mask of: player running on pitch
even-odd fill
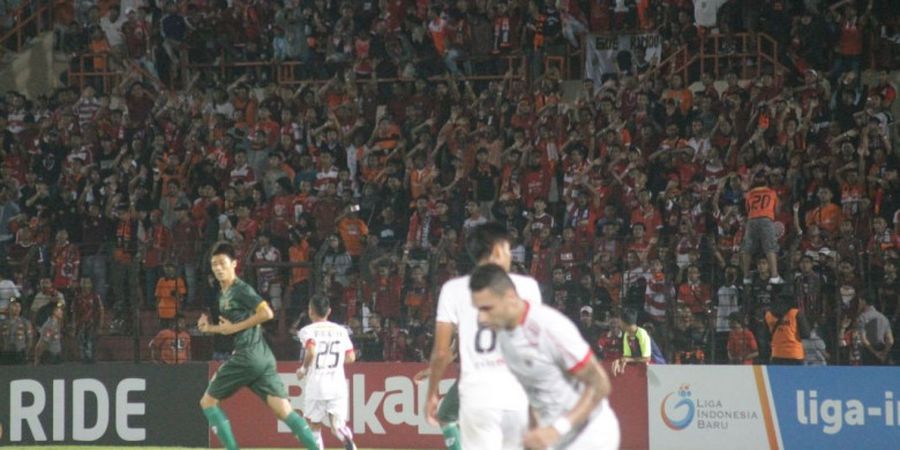
[[[492,264],[479,266],[472,275],[470,281],[473,303],[478,309],[479,322],[497,331],[499,347],[510,370],[524,387],[531,407],[536,416],[537,425],[524,436],[524,445],[529,448],[564,450],[616,450],[621,442],[618,421],[607,400],[611,387],[608,377],[574,324],[555,309],[539,304],[530,304],[518,295],[514,282],[502,267]]]
[[[460,441],[462,449],[522,449],[522,435],[527,430],[528,418],[527,398],[521,386],[509,371],[496,344],[496,334],[492,329],[478,326],[476,309],[472,304],[468,275],[447,281],[441,289],[436,316],[435,337],[431,360],[426,412],[429,422],[438,423],[438,384],[452,358],[451,341],[455,331],[457,335],[461,368],[458,389]],[[467,238],[466,247],[470,256],[478,265],[492,263],[509,270],[511,263],[510,242],[506,227],[496,223],[486,223],[475,228]],[[530,301],[540,303],[541,297],[537,282],[529,276],[510,275],[518,290]],[[450,391],[443,401],[449,405],[455,403]],[[449,432],[445,429],[445,439]]]
[[[220,319],[217,325],[210,324],[206,314],[201,315],[197,324],[200,332],[235,335],[233,356],[217,370],[199,403],[212,429],[226,449],[235,450],[239,448],[233,435],[229,421],[219,406],[220,401],[229,397],[243,387],[248,387],[268,405],[279,419],[285,423],[301,443],[309,450],[318,450],[318,445],[307,422],[292,409],[287,399],[287,392],[276,370],[275,358],[263,337],[260,324],[274,318],[273,311],[254,289],[236,276],[237,259],[234,247],[227,243],[218,243],[211,252],[211,269],[221,287],[219,298]]]
[[[299,340],[303,344],[305,352],[302,365],[296,373],[299,380],[305,379],[304,392],[304,415],[310,423],[320,449],[325,449],[322,441],[321,428],[323,424],[329,427],[337,438],[343,443],[346,450],[352,450],[356,448],[351,430],[345,425],[348,414],[348,390],[343,365],[355,362],[355,351],[346,328],[328,320],[331,310],[329,297],[319,294],[312,297],[309,304],[309,313],[312,323],[302,328],[298,333]]]

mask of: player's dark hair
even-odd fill
[[[637,324],[637,315],[638,317],[637,311],[631,309],[627,309],[623,311],[621,318],[622,321],[626,326],[635,325]]]
[[[509,242],[510,239],[507,228],[502,224],[495,222],[489,222],[478,226],[468,235],[466,243],[466,249],[470,257],[476,264],[488,258],[493,250],[494,246],[503,242]]]
[[[310,300],[310,305],[313,309],[317,316],[324,318],[329,314],[331,308],[330,305],[330,300],[327,295],[319,294],[315,294]]]
[[[494,294],[503,295],[510,289],[516,289],[512,280],[505,270],[496,264],[485,264],[476,267],[470,278],[469,287],[472,292],[477,292],[486,289],[490,289]]]
[[[223,255],[227,256],[232,260],[237,260],[237,253],[235,247],[231,243],[225,242],[219,242],[214,245],[210,255],[211,258],[218,255]]]

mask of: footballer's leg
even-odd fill
[[[261,361],[262,374],[248,386],[262,399],[266,402],[277,418],[286,424],[298,440],[310,450],[318,450],[318,445],[308,423],[294,411],[289,402],[287,392],[276,370],[274,357],[270,356]]]
[[[200,406],[212,430],[217,436],[225,448],[229,450],[235,450],[239,448],[234,437],[229,420],[219,406],[220,400],[229,397],[238,390],[249,383],[256,375],[253,367],[240,358],[234,358],[221,366],[210,381],[207,389],[200,401]]]
[[[344,418],[340,414],[330,413],[329,418],[333,434],[344,444],[345,450],[356,450],[356,446],[353,440],[353,435]]]
[[[238,446],[231,430],[230,422],[224,412],[219,406],[219,399],[212,397],[209,393],[205,393],[201,399],[200,404],[203,414],[207,419],[212,430],[216,435],[227,450],[238,450]]]
[[[319,449],[324,449],[324,446],[322,434],[323,423],[327,417],[325,401],[317,400],[306,397],[303,410],[305,418],[309,424],[314,438]]]
[[[460,428],[458,423],[459,419],[459,405],[458,382],[455,382],[447,392],[441,401],[437,414],[437,418],[440,424],[446,447],[449,450],[461,450],[461,445]]]
[[[267,395],[266,402],[278,418],[287,425],[298,440],[310,450],[320,450],[319,442],[316,439],[313,431],[308,423],[294,411],[286,397]]]

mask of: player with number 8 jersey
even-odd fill
[[[462,449],[522,449],[522,437],[527,430],[528,420],[528,403],[524,390],[509,370],[498,347],[496,331],[478,325],[477,310],[473,307],[468,275],[447,281],[441,289],[437,308],[435,342],[432,356],[427,411],[430,419],[434,422],[438,389],[437,385],[452,357],[449,349],[452,332],[456,330],[461,368],[458,387],[460,407],[459,415]],[[493,263],[509,270],[511,259],[508,234],[504,226],[494,223],[488,223],[475,228],[467,239],[467,250],[478,265]],[[541,303],[541,295],[537,282],[530,277],[510,274],[518,291],[531,302]]]

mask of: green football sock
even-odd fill
[[[228,450],[238,450],[239,448],[233,435],[229,421],[223,411],[217,406],[207,408],[203,409],[203,413],[206,417],[213,431],[221,442],[224,447]]]
[[[441,429],[445,441],[445,445],[448,450],[461,450],[460,437],[460,431],[457,423],[453,423],[444,425]]]
[[[292,411],[284,420],[284,424],[288,425],[292,432],[302,444],[306,446],[308,450],[318,450],[318,445],[312,431],[307,422],[294,411]]]

